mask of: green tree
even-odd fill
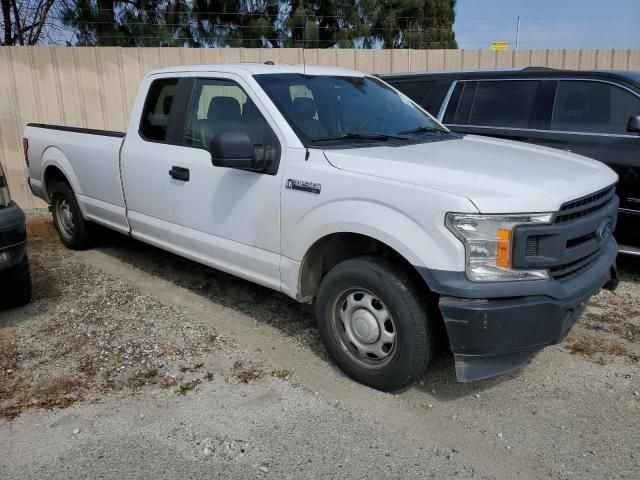
[[[64,23],[75,31],[75,43],[81,45],[233,47],[380,48],[457,48],[452,27],[455,16],[455,0],[324,0],[314,1],[292,0],[91,0],[60,0],[66,4]]]
[[[282,2],[275,0],[246,0],[242,1],[224,0],[194,0],[192,10],[192,21],[191,26],[195,25],[195,36],[203,46],[259,47],[278,47],[279,35],[277,27],[280,20]]]
[[[75,34],[75,45],[110,46],[189,46],[195,44],[189,25],[191,10],[188,2],[184,0],[144,0],[140,1],[128,0],[123,1],[113,0],[78,0],[66,2],[63,20],[66,25],[72,28]]]
[[[284,41],[287,46],[323,47],[364,48],[458,48],[452,28],[455,17],[455,0],[362,0],[356,1],[326,0],[315,2],[307,2],[299,1],[291,6],[291,13],[287,21],[288,31]]]
[[[371,1],[367,9],[369,13],[375,36],[383,42],[384,48],[456,48],[455,35],[452,28],[455,17],[455,0],[389,0],[382,2]]]

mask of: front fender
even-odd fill
[[[357,199],[344,199],[322,204],[304,214],[298,222],[289,228],[289,234],[283,237],[283,252],[289,258],[301,262],[307,252],[316,241],[328,235],[336,233],[355,233],[373,238],[385,244],[396,251],[414,266],[448,270],[460,270],[460,259],[465,259],[462,244],[445,228],[443,219],[437,223],[424,219],[422,223],[385,204]]]

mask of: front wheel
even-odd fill
[[[355,380],[377,389],[389,391],[399,389],[417,380],[427,367],[433,350],[433,338],[426,312],[426,302],[418,292],[414,283],[404,271],[387,258],[366,256],[347,260],[334,267],[322,280],[317,297],[317,315],[320,333],[324,344],[338,367]]]

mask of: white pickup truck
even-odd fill
[[[581,314],[588,299],[602,287],[615,288],[617,244],[611,234],[617,220],[616,174],[602,163],[559,150],[451,132],[405,96],[375,77],[346,69],[265,64],[179,66],[153,71],[142,82],[126,133],[34,124],[26,126],[24,143],[31,191],[51,205],[55,225],[63,243],[70,248],[88,247],[93,224],[99,224],[174,253],[279,291],[301,302],[316,301],[319,330],[325,346],[339,367],[354,379],[381,390],[399,389],[417,379],[429,364],[440,331],[453,353],[459,381],[482,379],[518,368],[543,347],[561,341]]]

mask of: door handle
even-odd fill
[[[176,180],[188,182],[190,178],[190,174],[189,169],[181,167],[173,166],[169,172],[169,175]]]

